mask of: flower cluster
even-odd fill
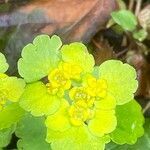
[[[61,127],[63,131],[65,127],[66,126],[87,126],[92,133],[100,136],[100,137],[109,132],[113,131],[116,125],[116,119],[114,114],[114,110],[116,103],[115,98],[110,94],[107,90],[107,80],[96,77],[91,73],[83,74],[81,78],[82,69],[80,65],[77,65],[64,62],[60,62],[60,63],[57,68],[51,71],[48,77],[49,82],[46,85],[48,89],[49,94],[54,94],[63,99],[61,102],[60,107],[56,113],[52,115],[48,116],[48,118],[46,121],[47,127],[51,126],[57,130],[56,126],[58,127],[58,131]],[[97,126],[97,123],[102,123],[103,124],[99,124],[99,129],[95,129],[95,126]],[[59,125],[54,125],[52,120],[54,119],[58,124]],[[108,109],[107,105],[109,102],[111,105]],[[73,85],[74,81],[79,82],[78,85],[74,83]],[[61,124],[65,119],[66,121],[63,125]],[[103,123],[105,118],[105,125],[105,129]],[[63,115],[62,111],[66,113]],[[61,123],[59,123],[60,119]],[[68,67],[67,71],[67,68],[64,67]],[[59,66],[61,65],[62,67]],[[60,113],[58,112],[61,111]],[[108,116],[106,115],[109,114]]]
[[[92,149],[104,149],[105,143],[109,142],[110,138],[109,134],[115,130],[117,125],[116,108],[117,105],[123,105],[134,99],[133,98],[137,87],[136,73],[134,68],[127,64],[123,64],[121,61],[115,60],[108,60],[99,66],[95,66],[94,57],[88,53],[86,46],[81,43],[76,42],[69,45],[62,45],[60,38],[54,35],[50,38],[46,35],[42,35],[34,38],[33,44],[29,44],[23,49],[22,56],[18,63],[19,72],[26,82],[28,83],[20,99],[20,106],[35,116],[41,116],[45,115],[46,119],[45,123],[47,128],[47,142],[51,143],[51,147],[54,149],[63,149],[68,150],[73,149],[77,150]]]

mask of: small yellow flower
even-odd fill
[[[84,101],[88,107],[92,107],[94,102],[94,98],[89,95],[84,87],[75,87],[71,89],[69,93],[70,98],[74,101],[76,102],[80,101]]]
[[[51,83],[47,83],[46,86],[49,94],[56,95],[59,97],[63,97],[64,95],[64,89],[55,87],[53,87]]]
[[[87,107],[87,105],[84,105],[82,102],[84,101],[79,101],[81,102],[80,104],[78,103],[79,104],[76,103],[70,106],[69,111],[70,120],[71,124],[75,126],[79,126],[83,124],[85,122],[92,118],[93,116],[92,110]]]
[[[66,77],[63,72],[63,71],[59,69],[55,69],[48,75],[48,79],[53,87],[57,88],[61,88],[60,87],[65,90],[70,88],[71,86],[71,82],[69,78],[66,78]]]
[[[66,78],[75,79],[80,79],[80,75],[82,71],[81,67],[75,64],[70,63],[66,63],[62,62],[64,63],[60,63],[59,67],[62,71],[63,69],[64,74]]]
[[[88,76],[87,81],[87,89],[86,87],[87,93],[91,96],[96,97],[97,101],[99,98],[104,98],[106,96],[107,92],[107,84],[106,80],[102,79],[97,79],[92,76]]]
[[[46,86],[48,90],[48,92],[52,94],[53,95],[54,95],[58,92],[58,88],[53,87],[51,84],[52,83],[47,83]]]

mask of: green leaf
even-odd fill
[[[91,133],[96,136],[101,137],[102,137],[106,134],[110,133],[114,130],[115,130],[117,123],[115,113],[115,111],[111,110],[110,111],[106,110],[108,111],[104,110],[97,110],[93,119],[91,120],[90,121],[88,126]]]
[[[25,83],[23,79],[20,79],[16,77],[4,77],[6,78],[1,78],[0,81],[0,90],[5,93],[7,93],[5,96],[7,100],[9,100],[13,102],[17,102],[18,101],[20,97],[23,92],[25,85]]]
[[[12,126],[12,127],[1,130],[0,131],[0,149],[7,146],[9,144],[12,137],[12,135],[15,130],[15,126]]]
[[[61,132],[48,129],[47,137],[47,141],[49,142],[53,142],[51,144],[52,149],[55,150],[74,150],[85,150],[83,149],[89,150],[93,149],[98,150],[104,150],[105,146],[105,143],[108,143],[110,139],[109,138],[108,136],[102,138],[98,138],[94,136],[88,131],[87,127],[83,126],[85,127],[73,127],[68,130],[64,132]]]
[[[52,146],[52,150],[94,150],[92,149],[97,150],[104,150],[105,148],[105,143],[106,141],[102,139],[97,140],[93,139],[90,139],[85,142],[81,143],[76,143],[73,141],[69,139],[63,139],[65,140],[61,140],[53,142],[52,141],[51,148]],[[77,138],[79,138],[78,136]]]
[[[94,105],[95,105],[96,108],[102,110],[106,111],[109,110],[107,111],[114,110],[116,106],[116,102],[115,98],[111,95],[107,94],[107,96],[99,101],[95,101]]]
[[[134,100],[133,100],[128,103],[124,105],[119,106],[118,105],[116,109],[117,123],[117,128],[110,134],[112,141],[118,144],[134,144],[140,136],[141,137],[144,133],[143,125],[144,123],[144,117],[143,117],[140,105]]]
[[[61,52],[63,61],[77,65],[79,65],[83,71],[84,73],[89,72],[91,72],[93,69],[94,64],[95,64],[93,56],[90,54],[89,54],[85,45],[81,43],[76,42],[74,43],[73,43],[69,45],[65,45],[61,48]]]
[[[107,95],[104,99],[95,102],[95,108],[96,106],[94,118],[90,120],[88,125],[89,129],[91,132],[92,133],[97,136],[101,137],[105,135],[106,134],[110,133],[116,128],[117,122],[115,114],[116,101],[115,101],[114,97],[113,97],[109,95]]]
[[[3,108],[0,112],[0,130],[7,128],[8,128],[20,120],[24,114],[24,110],[20,107],[19,106],[17,103],[12,103],[14,104],[11,104]]]
[[[118,24],[125,30],[132,31],[136,29],[137,22],[137,18],[135,16],[131,11],[127,10],[119,10],[121,11],[112,12],[111,15],[114,21]]]
[[[45,119],[41,117],[34,117],[31,115],[27,114],[18,122],[16,132],[16,136],[20,138],[21,139],[17,142],[17,146],[19,150],[23,150],[21,149],[28,150],[49,150],[51,149],[50,144],[49,144],[45,141],[46,135],[46,128],[44,124],[44,121]]]
[[[129,148],[127,144],[122,145],[118,145],[112,142],[110,142],[110,143],[106,145],[106,150],[129,150],[131,149],[127,149]],[[133,149],[136,150],[140,150],[138,149]]]
[[[150,119],[147,118],[145,121],[144,128],[145,130],[145,134],[140,138],[138,140],[134,145],[126,145],[128,144],[122,145],[118,145],[114,143],[110,142],[112,143],[108,144],[106,150],[149,150],[150,148]]]
[[[32,45],[31,43],[24,47],[22,53],[22,58],[20,58],[18,62],[18,66],[19,74],[24,78],[26,82],[31,82],[36,81],[48,75],[51,70],[58,65],[59,59],[59,51],[58,51],[62,44],[62,43],[59,37],[55,35],[50,38],[48,35],[39,35],[41,36],[37,36],[34,40]]]
[[[60,105],[60,103],[61,99],[54,95],[50,95],[48,92],[47,88],[44,83],[40,82],[37,82],[30,84],[27,85],[20,99],[20,106],[26,110],[27,111],[31,112],[32,115],[36,116],[49,115],[55,113],[58,109]]]
[[[66,100],[62,100],[62,103],[58,111],[54,114],[47,117],[46,122],[45,122],[47,127],[53,129],[51,130],[59,131],[61,132],[66,130],[71,127],[71,126],[68,116],[68,110],[69,104]]]
[[[140,29],[142,30],[136,31],[133,33],[133,37],[141,42],[146,39],[146,38],[148,34],[146,30],[144,29]]]
[[[135,69],[131,66],[127,64],[123,64],[121,61],[115,60],[109,60],[100,65],[99,70],[99,74],[100,78],[104,79],[107,81],[108,87],[108,92],[114,96],[116,100],[118,105],[120,105],[124,104],[128,102],[134,98],[134,93],[136,92],[138,85],[138,83],[136,79],[136,73]]]
[[[0,54],[0,73],[3,73],[7,71],[9,66],[8,67],[8,63],[6,61],[5,57],[1,52]]]

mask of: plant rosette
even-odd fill
[[[47,134],[46,141],[51,144],[52,149],[79,150],[89,149],[102,150],[105,148],[105,144],[116,137],[112,134],[118,127],[118,119],[120,119],[116,113],[116,109],[133,101],[134,95],[137,89],[138,85],[136,78],[136,72],[134,68],[128,64],[124,64],[120,61],[116,60],[109,60],[103,63],[99,66],[95,66],[94,58],[88,51],[85,45],[79,42],[72,43],[69,45],[63,45],[59,37],[55,35],[50,38],[48,35],[39,35],[34,39],[33,44],[31,43],[24,47],[22,54],[22,58],[19,59],[18,66],[19,74],[23,77],[27,84],[19,102],[21,107],[32,114],[34,116],[41,116],[45,115],[46,119],[45,123],[47,128]],[[135,143],[137,138],[143,134],[143,118],[140,107],[137,108],[141,118],[139,122],[139,127],[135,131]],[[132,121],[135,123],[139,116]],[[128,115],[123,117],[129,117]],[[137,131],[140,134],[136,134]]]

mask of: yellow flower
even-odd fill
[[[69,78],[66,78],[66,77],[63,72],[63,71],[59,69],[55,69],[48,75],[48,79],[53,87],[57,88],[61,88],[60,87],[65,90],[70,88],[71,86],[71,82]]]
[[[105,135],[110,133],[116,128],[117,122],[115,114],[116,101],[112,95],[107,95],[104,99],[95,102],[96,104],[92,107],[88,107],[85,101],[81,100],[78,100],[80,101],[70,103],[67,101],[65,99],[61,101],[61,104],[59,109],[55,114],[51,115],[49,115],[46,121],[46,125],[50,130],[61,131],[60,134],[62,131],[66,131],[66,134],[70,129],[80,127],[80,128],[84,127],[94,135],[98,137],[101,137]]]
[[[63,97],[64,95],[64,89],[57,87],[52,86],[52,84],[51,83],[47,83],[46,86],[49,94],[56,95],[59,97]]]
[[[81,67],[75,64],[62,62],[62,63],[59,64],[59,67],[62,71],[63,69],[64,74],[66,78],[75,79],[80,79],[80,75],[82,71]]]
[[[96,97],[96,99],[103,98],[106,96],[107,92],[107,84],[106,80],[102,79],[96,79],[96,78],[92,76],[88,76],[87,79],[87,89],[86,87],[87,93],[91,96]]]
[[[83,87],[76,87],[72,88],[69,92],[69,96],[72,100],[76,102],[80,101],[84,101],[88,107],[92,107],[94,102],[94,98],[88,94],[85,88]]]
[[[89,120],[93,117],[93,111],[87,107],[86,103],[85,105],[83,101],[79,101],[79,103],[76,103],[70,106],[69,111],[70,120],[71,124],[75,126],[79,126],[83,124],[85,122]]]

